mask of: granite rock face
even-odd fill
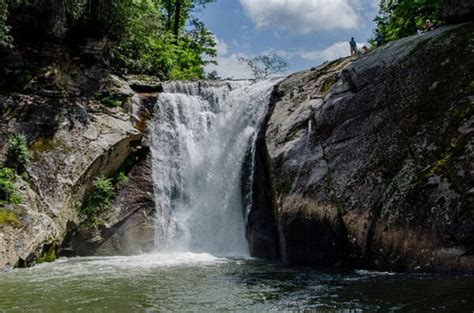
[[[154,247],[154,212],[155,208],[150,155],[147,151],[128,174],[128,179],[119,185],[117,195],[108,210],[100,217],[102,224],[94,230],[88,227],[79,227],[75,229],[67,236],[62,248],[64,254],[85,256],[92,255],[130,255],[150,252]]]
[[[325,64],[315,69],[291,75],[277,86],[265,128],[265,141],[256,147],[266,162],[255,162],[268,173],[267,183],[271,185],[272,200],[254,209],[269,216],[274,215],[280,256],[286,263],[308,265],[331,265],[342,263],[379,269],[474,272],[474,199],[473,186],[474,74],[474,24],[440,28],[435,31],[389,43],[355,59],[343,59]],[[268,221],[250,217],[255,233]],[[266,252],[257,249],[254,253],[265,256]]]
[[[109,73],[106,69],[95,66],[85,70],[69,71],[62,66],[63,71],[42,72],[20,93],[8,93],[0,97],[0,164],[3,160],[9,135],[23,133],[28,139],[31,162],[27,169],[28,177],[26,181],[18,176],[16,184],[22,196],[22,203],[18,205],[9,204],[5,209],[17,215],[20,223],[16,225],[0,224],[0,270],[32,264],[45,250],[52,247],[59,252],[88,255],[95,253],[99,249],[96,244],[90,250],[70,251],[63,238],[73,241],[75,230],[81,227],[84,220],[78,209],[93,192],[92,181],[99,176],[113,177],[128,162],[129,179],[119,186],[115,199],[96,227],[105,233],[98,242],[102,244],[113,239],[115,246],[125,246],[140,237],[142,244],[136,246],[141,249],[153,240],[153,233],[142,225],[149,225],[154,208],[148,152],[146,144],[146,120],[152,114],[150,104],[143,105],[152,96],[136,93],[125,80]],[[59,79],[54,86],[40,82],[42,78],[51,80],[52,75]],[[137,253],[137,249],[125,248],[120,253]],[[57,77],[73,77],[70,84],[64,85],[66,80]],[[93,80],[98,84],[93,87],[89,85]],[[137,158],[130,161],[132,155]]]

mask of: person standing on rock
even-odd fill
[[[379,29],[376,29],[375,34],[375,38],[376,44],[378,47],[382,45],[383,41],[382,33],[381,33]]]
[[[349,41],[350,45],[351,56],[359,54],[358,53],[357,44],[354,38],[355,37],[352,37],[350,43]]]

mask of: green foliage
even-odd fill
[[[380,4],[380,10],[379,14],[375,19],[379,30],[381,31],[384,41],[390,41],[415,34],[419,28],[420,29],[425,30],[425,24],[427,19],[438,26],[443,23],[441,16],[443,6],[446,0],[382,0]]]
[[[266,78],[271,75],[276,74],[283,71],[287,69],[289,65],[286,61],[275,53],[273,53],[266,55],[262,55],[251,58],[245,58],[243,57],[239,58],[240,61],[245,62],[248,67],[252,72],[255,78],[258,79]]]
[[[22,225],[21,224],[16,213],[9,210],[1,209],[0,210],[0,225],[5,225],[7,224],[14,227],[19,227]]]
[[[172,32],[175,37],[178,38],[183,30],[186,24],[187,19],[190,17],[190,13],[197,10],[202,6],[217,1],[215,0],[159,0],[163,16],[165,28],[168,31]]]
[[[8,8],[6,3],[5,0],[0,0],[0,47],[11,47],[12,45],[12,38],[9,34],[10,28],[7,24],[8,12]]]
[[[6,204],[20,204],[22,200],[20,195],[18,192],[16,187],[14,183],[15,173],[10,168],[0,167],[0,208]]]
[[[113,184],[112,179],[107,178],[103,176],[98,176],[94,181],[94,193],[90,198],[86,205],[81,208],[81,213],[85,215],[88,219],[92,220],[96,218],[98,214],[99,214],[108,208],[111,200],[115,192],[115,188]]]
[[[106,94],[98,93],[94,95],[95,98],[105,106],[111,108],[115,108],[122,107],[123,103],[123,100],[119,97],[116,95]]]
[[[215,42],[214,37],[204,26],[200,21],[192,18],[191,14],[199,8],[215,0],[44,0],[40,1],[18,0],[0,0],[0,44],[6,45],[10,43],[12,38],[8,37],[9,27],[5,24],[8,11],[33,16],[41,17],[41,23],[45,21],[47,32],[51,37],[62,39],[67,36],[70,30],[75,29],[77,34],[81,33],[81,26],[85,29],[96,28],[96,35],[105,37],[110,40],[105,52],[110,59],[111,63],[117,67],[123,68],[131,73],[157,75],[164,79],[192,79],[204,77],[203,66],[209,62],[206,58],[212,58],[216,56]]]
[[[15,170],[18,174],[22,175],[26,173],[26,169],[30,161],[30,156],[28,150],[28,145],[26,136],[23,134],[17,134],[10,137],[7,146],[6,166],[11,168]]]
[[[142,0],[134,2],[124,7],[122,11],[127,11],[127,17],[124,21],[125,26],[119,40],[119,44],[110,52],[116,65],[126,68],[133,73],[143,73],[161,76],[165,79],[189,79],[204,78],[203,66],[209,62],[204,60],[206,56],[212,58],[216,56],[215,41],[211,32],[200,22],[194,19],[190,20],[190,27],[188,31],[184,31],[184,23],[190,18],[189,13],[190,7],[182,11],[183,16],[179,20],[178,34],[174,34],[174,30],[168,23],[169,14],[155,2]]]
[[[56,245],[53,244],[45,250],[44,250],[42,254],[36,261],[36,263],[40,264],[43,263],[49,263],[55,261],[57,258],[56,249]]]
[[[204,58],[209,57],[213,59],[216,55],[216,45],[213,34],[200,21],[191,18],[191,13],[196,7],[214,1],[208,0],[193,1],[189,0],[162,0],[158,1],[144,0],[121,0],[114,4],[115,9],[111,10],[115,18],[107,17],[105,21],[119,21],[118,25],[107,24],[108,33],[112,34],[118,41],[118,45],[111,50],[112,61],[115,65],[128,69],[131,73],[158,75],[165,79],[196,79],[204,77],[204,65],[208,63]],[[184,28],[189,21],[189,30]]]
[[[116,178],[116,185],[120,185],[120,184],[125,182],[128,181],[128,177],[126,175],[124,171],[120,171]]]

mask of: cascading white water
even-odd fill
[[[164,91],[159,97],[155,110],[155,115],[150,127],[156,209],[157,210],[155,243],[158,251],[169,252],[203,252],[226,256],[248,256],[248,248],[244,232],[245,228],[240,186],[242,165],[250,144],[254,142],[261,122],[266,111],[270,95],[276,80],[268,80],[255,83],[249,81],[235,82],[172,82],[164,84]]]

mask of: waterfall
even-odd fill
[[[153,178],[155,190],[156,213],[155,242],[158,251],[167,252],[203,252],[228,256],[248,256],[248,246],[245,238],[244,211],[240,187],[242,166],[250,144],[254,143],[260,124],[266,112],[270,95],[277,80],[267,80],[254,83],[249,81],[233,82],[166,82],[156,104],[155,114],[150,126],[151,149],[153,160]]]

